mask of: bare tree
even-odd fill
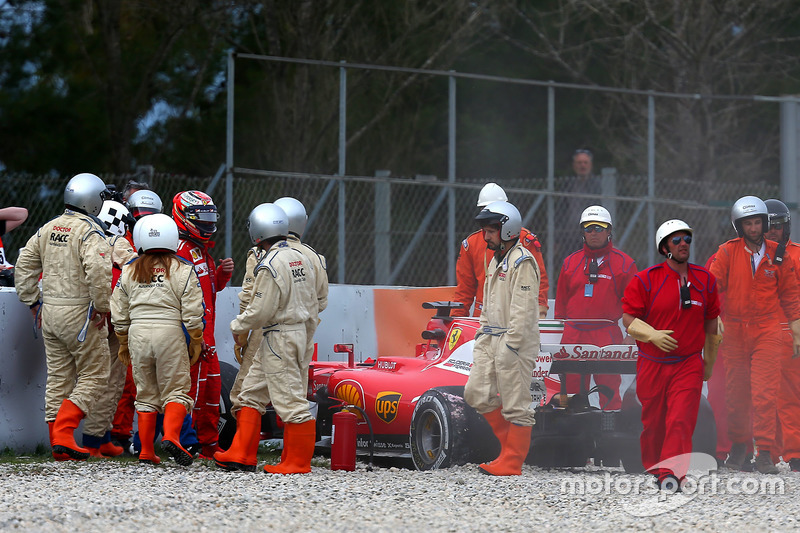
[[[503,38],[514,46],[560,70],[568,81],[624,88],[694,94],[698,97],[656,99],[657,175],[666,180],[683,178],[706,183],[718,180],[772,178],[777,173],[778,113],[775,105],[758,104],[744,96],[756,94],[774,94],[797,89],[800,55],[796,53],[800,4],[789,0],[767,0],[756,2],[741,0],[676,0],[672,2],[612,0],[555,0],[547,3],[509,0],[507,4],[511,16],[504,20]],[[600,131],[608,132],[603,141],[622,167],[644,169],[647,125],[647,98],[608,92],[602,104],[587,109],[587,116]],[[707,97],[724,95],[744,98],[712,99]]]
[[[445,68],[481,40],[484,29],[496,19],[487,2],[448,0],[440,2],[377,2],[328,0],[287,2],[261,0],[247,4],[245,23],[239,29],[248,33],[227,36],[239,51],[267,55],[424,68]],[[254,166],[292,170],[336,172],[339,72],[336,68],[259,61],[255,68],[240,60],[237,64],[237,79],[259,89],[254,92],[237,91],[237,158]],[[431,80],[420,75],[350,70],[348,78],[348,102],[355,103],[348,114],[348,172],[368,172],[392,162],[413,167],[415,129],[419,120],[426,87]]]
[[[86,0],[77,10],[69,0],[59,0],[67,19],[62,22],[70,28],[73,41],[79,48],[85,67],[95,86],[99,88],[107,119],[106,125],[112,151],[111,168],[118,172],[130,172],[133,162],[132,151],[139,121],[150,111],[157,99],[177,104],[175,115],[183,116],[196,104],[201,87],[206,81],[211,57],[207,46],[182,46],[182,41],[191,41],[202,21],[208,23],[208,19],[228,15],[222,10],[217,10],[202,1],[161,2],[148,0],[133,2],[121,2],[117,0]],[[188,79],[188,86],[178,99],[174,94],[183,90],[178,86]],[[182,64],[175,69],[176,60]],[[209,44],[213,48],[215,43],[212,39]]]

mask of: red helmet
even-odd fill
[[[173,199],[173,217],[181,233],[198,240],[203,241],[209,240],[212,234],[216,232],[216,223],[219,218],[217,208],[208,194],[194,190],[178,193]]]

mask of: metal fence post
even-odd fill
[[[448,142],[448,182],[452,184],[456,182],[456,81],[454,76],[449,77]],[[451,186],[448,191],[448,209],[447,232],[448,253],[447,258],[448,271],[447,272],[447,281],[448,285],[456,285],[456,253],[457,239],[455,231],[455,189]]]
[[[555,90],[552,85],[548,87],[548,111],[547,120],[548,128],[547,151],[547,189],[549,193],[547,197],[547,230],[546,253],[545,257],[546,267],[550,279],[555,280],[554,259],[555,248],[554,243],[555,227],[554,199],[553,194],[555,187]],[[548,295],[552,299],[555,295],[555,283],[551,283],[549,288]]]
[[[375,273],[374,283],[380,285],[389,284],[391,259],[391,184],[387,181],[379,181],[375,183],[374,200],[374,217],[375,229],[373,238],[375,251],[374,264]],[[392,172],[388,170],[376,170],[375,176],[381,178],[389,178]]]
[[[653,201],[655,197],[655,102],[653,94],[648,96],[648,239],[654,238],[655,234],[655,205]],[[655,246],[648,246],[648,256],[649,265],[655,265]]]
[[[346,229],[345,225],[346,219],[345,215],[346,211],[346,190],[344,180],[340,179],[338,183],[338,224],[337,281],[341,284],[345,284],[346,262],[346,245],[345,237]],[[346,67],[342,66],[340,70],[339,115],[339,150],[338,173],[340,177],[346,176],[346,116],[347,108],[346,104],[347,92],[347,74]],[[347,62],[343,60],[339,62],[343,65]]]
[[[612,167],[601,168],[601,194],[603,197],[603,205],[610,213],[612,217],[612,221],[616,221],[617,217],[617,201],[613,198],[609,198],[617,195],[617,169]]]
[[[785,202],[792,213],[792,235],[797,235],[797,231],[800,231],[800,221],[798,203],[800,203],[800,179],[798,175],[800,168],[800,121],[798,115],[800,108],[795,100],[785,100],[780,103],[780,136],[781,140],[780,155],[781,200]]]
[[[233,170],[234,166],[233,153],[234,117],[234,72],[235,52],[231,49],[228,54],[227,68],[228,68],[226,89],[227,93],[227,106],[226,165],[227,169],[225,187],[226,194],[225,205],[225,257],[232,257],[232,229],[233,207]]]

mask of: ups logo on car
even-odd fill
[[[402,396],[400,393],[391,391],[385,391],[380,393],[376,397],[375,412],[378,417],[387,424],[393,422],[397,415],[399,402]]]

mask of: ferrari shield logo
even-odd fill
[[[377,416],[383,421],[388,424],[395,420],[397,415],[399,402],[402,396],[400,393],[391,391],[385,391],[380,393],[376,396],[375,411]]]
[[[459,339],[462,332],[461,328],[456,328],[449,334],[448,345],[448,349],[452,351],[454,347],[457,343]]]

